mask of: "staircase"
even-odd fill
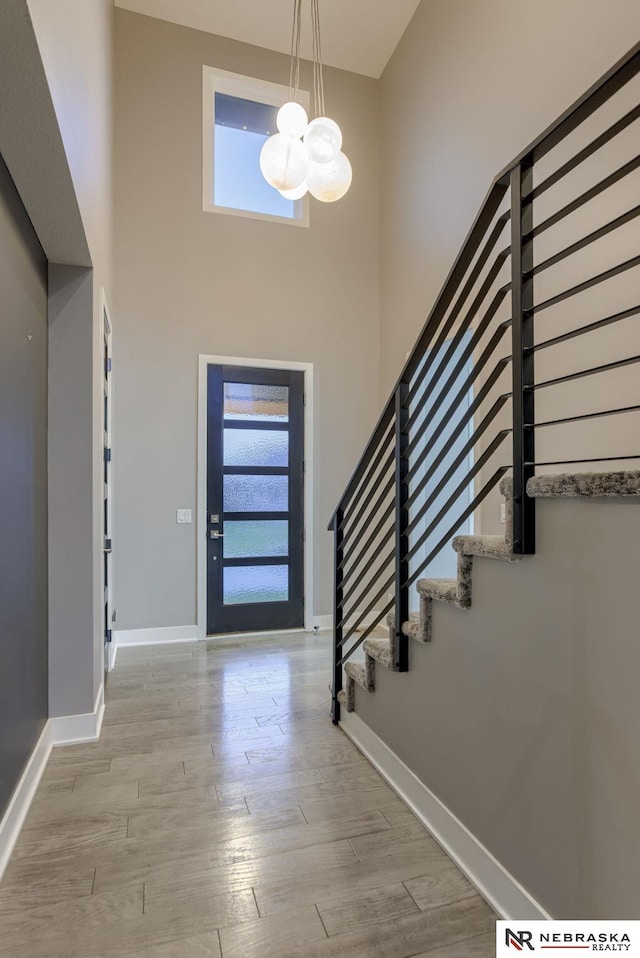
[[[553,496],[640,496],[640,295],[639,169],[640,43],[497,175],[328,525],[334,534],[335,610],[332,718],[338,724],[341,709],[354,710],[356,686],[373,693],[377,663],[397,673],[409,670],[409,642],[429,643],[432,639],[434,601],[465,611],[471,608],[474,559],[515,562],[536,552],[536,498]],[[502,530],[495,516],[503,503]]]

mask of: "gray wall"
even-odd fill
[[[47,382],[47,266],[45,256],[4,163],[0,157],[0,450],[0,651],[0,819],[47,718]]]
[[[51,533],[51,668],[50,707],[53,716],[93,711],[104,677],[101,520],[102,512],[102,288],[110,300],[113,208],[112,177],[113,131],[112,114],[113,0],[28,0],[28,18],[22,13],[19,21],[36,37],[38,65],[21,60],[11,82],[22,98],[22,111],[15,116],[15,125],[23,137],[54,126],[56,141],[62,140],[64,168],[51,162],[49,151],[41,146],[39,152],[48,157],[46,172],[64,180],[62,189],[51,183],[47,192],[48,202],[45,208],[41,194],[35,195],[32,181],[30,209],[48,236],[43,244],[51,263],[92,268],[91,276],[55,268],[51,275],[52,290],[50,340],[52,363],[50,375],[52,418],[50,425]],[[33,81],[36,70],[44,75],[49,89],[44,93]],[[34,163],[20,156],[20,171],[33,174]],[[71,489],[78,495],[76,512],[70,498]],[[81,258],[76,251],[81,246],[88,252]],[[51,242],[51,234],[66,241]]]
[[[638,611],[636,602],[640,511],[639,502],[563,500],[538,501],[538,554],[513,565],[490,559],[474,559],[472,609],[465,611],[434,603],[432,645],[410,644],[410,672],[401,676],[378,667],[373,696],[357,688],[356,712],[555,918],[640,919],[640,735]]]
[[[116,334],[114,341],[115,598],[119,629],[190,625],[196,620],[196,525],[176,525],[175,508],[196,506],[197,354],[313,362],[315,374],[315,513],[313,525],[316,615],[331,612],[331,539],[325,527],[378,413],[379,337],[378,314],[378,89],[376,81],[335,70],[325,71],[327,110],[341,123],[354,172],[353,186],[343,201],[327,207],[312,200],[311,227],[306,229],[201,211],[202,64],[285,84],[289,74],[288,57],[118,9],[116,13],[116,220],[115,224]],[[311,88],[309,65],[304,63],[302,86]]]
[[[55,716],[93,712],[97,692],[94,686],[94,660],[97,655],[102,679],[102,642],[95,651],[93,641],[94,597],[92,563],[86,560],[93,552],[92,438],[92,351],[93,271],[78,267],[51,265],[49,271],[49,639],[50,670],[49,675],[50,715]]]

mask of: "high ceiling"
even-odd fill
[[[373,77],[379,77],[418,6],[420,0],[320,0],[323,58],[326,64]],[[289,53],[293,4],[292,0],[115,0],[115,5],[132,11],[285,53]],[[311,58],[310,33],[310,2],[304,1],[303,56]]]

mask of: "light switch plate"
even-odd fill
[[[178,524],[190,524],[192,521],[192,513],[191,509],[177,509],[176,520]]]

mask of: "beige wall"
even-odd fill
[[[628,50],[640,37],[640,5],[634,0],[560,0],[423,0],[381,78],[381,272],[382,396],[386,398],[450,268],[494,176]]]
[[[78,202],[93,267],[84,278],[73,270],[55,269],[50,272],[49,467],[50,489],[50,694],[52,715],[91,712],[103,679],[102,526],[102,345],[100,289],[111,299],[113,194],[112,185],[112,92],[113,0],[29,0],[29,8]],[[87,589],[86,570],[90,570],[90,585]]]
[[[201,211],[201,89],[203,64],[276,82],[287,82],[288,57],[117,9],[116,14],[116,70],[115,375],[115,516],[117,629],[191,625],[196,618],[196,525],[176,525],[176,507],[196,508],[197,354],[312,362],[315,375],[315,439],[314,516],[315,615],[331,612],[331,538],[325,527],[378,412],[379,343],[378,226],[378,90],[376,81],[334,70],[325,71],[327,110],[341,123],[355,175],[350,193],[339,203],[327,207],[312,201],[311,228],[306,229]],[[302,83],[309,89],[311,76],[305,64]]]

